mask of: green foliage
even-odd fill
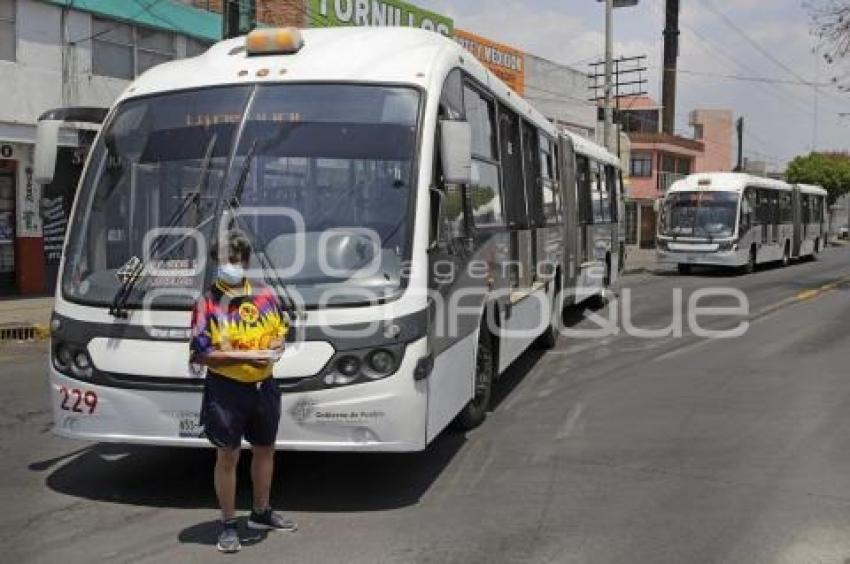
[[[850,155],[838,153],[812,153],[806,156],[798,156],[789,164],[786,175],[788,182],[793,183],[812,184],[821,186],[826,189],[829,194],[828,200],[830,205],[834,204],[836,200],[845,194],[850,193]]]

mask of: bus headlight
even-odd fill
[[[58,345],[54,350],[54,355],[53,360],[56,368],[61,371],[65,371],[70,368],[73,358],[73,354],[70,348],[65,345]]]
[[[91,360],[86,352],[81,350],[74,356],[72,370],[75,375],[87,378],[91,377],[93,372]]]
[[[726,252],[734,250],[735,244],[731,241],[727,241],[729,242],[725,242],[719,243],[718,250],[721,252]]]
[[[384,349],[380,349],[373,352],[368,356],[367,363],[370,370],[366,375],[374,378],[382,378],[387,376],[394,372],[396,368],[396,363],[395,356],[388,350]]]
[[[404,344],[400,345],[392,345],[339,353],[328,365],[323,375],[322,380],[325,385],[329,387],[345,386],[379,380],[391,376],[397,372],[404,352]]]
[[[61,373],[79,378],[91,378],[94,373],[94,368],[90,357],[85,349],[63,343],[56,343],[53,348],[52,357],[52,361],[55,369]]]

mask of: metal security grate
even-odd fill
[[[38,327],[31,325],[24,326],[12,326],[0,327],[0,341],[23,341],[34,340],[40,338],[42,332]]]

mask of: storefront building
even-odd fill
[[[0,106],[0,296],[50,294],[54,288],[71,206],[87,152],[95,133],[90,126],[79,124],[61,130],[55,179],[50,185],[40,186],[33,181],[32,162],[38,117],[48,110],[70,106],[109,107],[135,76],[152,66],[168,60],[201,52],[220,36],[220,16],[170,0],[152,3],[146,0],[74,0],[0,0],[0,97],[4,101]]]

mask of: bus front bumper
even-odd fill
[[[318,391],[282,395],[282,410],[276,444],[279,450],[388,452],[422,451],[426,445],[427,381],[414,381],[413,374],[416,362],[425,354],[426,346],[424,339],[409,345],[398,372],[389,378],[365,384]],[[59,436],[86,441],[170,446],[211,447],[198,424],[202,392],[170,392],[124,389],[94,385],[62,375],[50,367],[50,390],[55,432]]]
[[[695,265],[735,267],[744,266],[747,262],[747,257],[737,251],[723,251],[706,253],[690,252],[680,252],[657,250],[657,258],[659,263],[675,265],[680,264]]]

